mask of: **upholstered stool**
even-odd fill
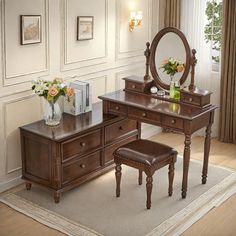
[[[142,183],[142,172],[144,171],[146,175],[146,187],[147,197],[146,206],[149,210],[151,206],[151,198],[153,177],[152,177],[155,171],[169,164],[169,174],[168,172],[169,180],[169,184],[168,193],[171,197],[173,190],[174,166],[177,156],[177,151],[170,147],[159,143],[146,140],[139,139],[124,145],[120,147],[113,153],[116,166],[116,170],[115,174],[116,178],[116,196],[119,197],[120,195],[121,170],[121,164],[124,164],[128,166],[133,167],[139,170],[139,177],[138,181],[140,186]]]

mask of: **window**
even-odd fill
[[[209,0],[208,2],[207,0],[207,5],[205,13],[207,17],[207,23],[205,26],[205,40],[207,43],[211,43],[212,66],[212,71],[219,71],[220,54],[221,46],[222,27],[223,11],[223,5],[222,0]]]

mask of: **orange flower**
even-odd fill
[[[70,87],[67,87],[67,95],[68,97],[72,97],[74,93],[74,89]]]
[[[178,65],[177,68],[177,72],[182,72],[184,70],[184,66],[182,65]]]
[[[49,88],[48,93],[51,97],[55,97],[58,93],[58,91],[56,87],[53,86]]]
[[[164,65],[168,63],[170,61],[168,59],[164,59],[162,62],[162,65]]]

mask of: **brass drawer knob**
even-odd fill
[[[132,87],[134,89],[137,87],[133,84]]]
[[[144,112],[143,114],[142,112],[142,116],[145,117],[148,115]]]
[[[120,125],[119,130],[121,130],[122,132],[123,128],[122,125],[121,127]]]
[[[120,108],[121,107],[117,106],[114,108],[118,111]]]
[[[80,167],[83,169],[86,167],[85,164],[81,164]]]
[[[86,145],[86,143],[84,142],[82,142],[79,144],[83,147],[87,146]]]
[[[189,99],[189,102],[192,102],[193,100],[193,98],[191,96]]]
[[[173,118],[171,121],[171,124],[175,124],[176,122],[175,118],[174,120]]]

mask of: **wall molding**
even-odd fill
[[[115,75],[115,90],[120,90],[121,88],[120,81],[121,83],[122,78],[129,76],[136,75],[137,75],[137,69],[140,69],[140,65],[138,68],[138,64],[137,66],[130,69],[125,70],[117,72]],[[145,72],[144,70],[143,76],[144,76]],[[143,67],[144,69],[144,66]]]
[[[4,147],[3,145],[4,152],[5,172],[6,174],[10,174],[14,172],[18,171],[23,167],[19,166],[12,169],[10,169],[8,168],[7,153],[7,132],[6,128],[7,124],[7,116],[6,107],[9,103],[10,104],[26,100],[30,99],[37,96],[34,94],[30,94],[32,95],[23,96],[19,98],[17,98],[9,99],[9,100],[2,103],[3,109],[3,128],[4,126],[3,132],[2,134],[5,141],[4,142]],[[21,155],[20,153],[19,155]]]
[[[62,0],[61,5],[61,13],[62,17],[61,28],[62,36],[61,34],[62,39],[61,50],[61,70],[62,72],[71,70],[76,69],[99,65],[108,63],[107,62],[108,54],[108,0],[102,0],[104,1],[105,15],[104,17],[105,21],[105,49],[104,56],[100,57],[95,57],[82,60],[68,61],[67,58],[67,30],[66,25],[67,27],[67,18],[68,18],[67,14],[67,10],[68,0]]]
[[[6,0],[2,0],[1,3],[1,35],[2,55],[2,82],[3,86],[7,86],[12,85],[25,83],[31,80],[32,80],[32,75],[40,74],[45,75],[46,71],[48,75],[50,65],[49,62],[49,10],[49,0],[44,0],[44,4],[45,24],[45,56],[46,54],[45,63],[45,68],[42,70],[30,71],[25,73],[19,74],[12,76],[7,76],[6,67],[6,62],[7,64],[6,57],[6,25],[5,14],[6,16],[5,8],[5,4]]]
[[[144,51],[146,46],[145,45],[146,42],[144,43],[143,48],[141,48],[137,50],[128,50],[124,52],[121,51],[120,46],[120,39],[121,41],[120,34],[120,18],[121,4],[120,0],[116,0],[116,13],[117,17],[116,24],[116,45],[115,54],[116,60],[129,59],[135,57],[143,57]],[[152,19],[152,14],[153,0],[144,0],[148,2],[148,12],[147,16],[148,22],[147,21],[148,35],[148,40],[149,42],[151,41],[152,29],[151,31]],[[128,30],[128,21],[127,23],[127,32]]]

